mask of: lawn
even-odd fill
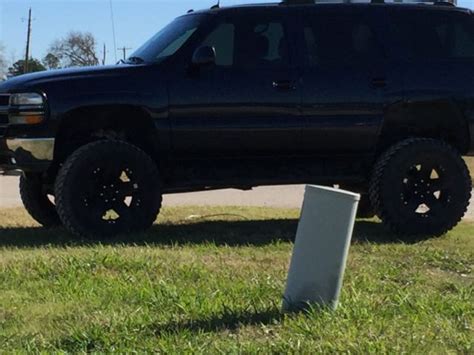
[[[298,210],[255,208],[226,208],[188,207],[165,209],[154,229],[146,234],[100,242],[75,241],[62,229],[47,231],[38,229],[21,209],[0,210],[0,352],[49,352],[58,351],[81,352],[131,352],[216,353],[298,352],[395,353],[473,353],[474,279],[472,272],[474,261],[474,224],[465,223],[444,237],[410,243],[398,242],[375,220],[357,222],[339,309],[335,312],[315,308],[307,314],[287,315],[281,313],[280,306],[298,215]]]

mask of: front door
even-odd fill
[[[216,52],[216,65],[183,71],[182,76],[172,80],[169,84],[170,96],[170,117],[172,128],[172,141],[175,157],[225,158],[230,157],[275,157],[281,155],[291,155],[298,151],[298,146],[304,123],[299,111],[300,91],[292,56],[292,45],[289,40],[291,30],[281,10],[258,12],[254,9],[250,12],[244,10],[219,14],[212,29],[196,44],[193,50],[201,46],[213,46]]]

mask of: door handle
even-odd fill
[[[274,81],[272,85],[273,87],[274,88],[280,90],[295,90],[296,88],[296,86],[294,82],[290,80],[282,80],[280,81]]]
[[[373,78],[371,82],[372,87],[377,88],[383,88],[387,86],[387,82],[385,78]]]

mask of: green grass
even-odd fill
[[[188,207],[165,209],[156,227],[147,234],[101,242],[74,241],[63,229],[47,231],[37,228],[21,209],[0,210],[0,352],[112,352],[144,352],[201,353],[314,352],[389,353],[473,353],[474,280],[472,270],[474,259],[474,224],[465,223],[444,237],[411,243],[398,242],[376,221],[358,221],[356,228],[339,309],[335,312],[316,308],[306,314],[286,315],[281,313],[280,306],[292,244],[297,225],[298,211],[260,208],[226,208]],[[187,219],[189,215],[216,216]]]

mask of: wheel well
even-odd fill
[[[156,160],[157,155],[157,145],[158,139],[156,129],[149,114],[139,107],[120,105],[122,106],[106,106],[87,108],[80,108],[72,111],[65,115],[60,124],[56,136],[56,140],[54,156],[54,160],[57,166],[65,161],[68,156],[78,148],[91,142],[102,139],[114,139],[123,140],[135,145],[144,151]]]
[[[385,113],[384,118],[384,123],[381,132],[377,149],[377,155],[379,155],[391,146],[402,140],[409,138],[431,138],[441,140],[448,143],[457,149],[461,154],[465,154],[469,147],[470,140],[467,122],[458,106],[450,100],[439,100],[435,101],[424,101],[409,103],[400,103],[389,108]]]

